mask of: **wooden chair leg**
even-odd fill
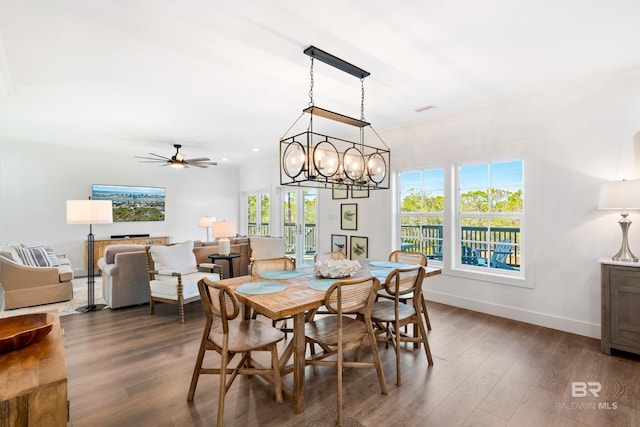
[[[271,348],[272,369],[273,369],[274,384],[276,396],[276,403],[283,403],[283,393],[281,377],[280,373],[279,362],[276,344],[273,344]]]
[[[387,395],[387,387],[378,350],[376,337],[372,325],[369,329],[370,343],[371,351],[379,381],[380,388],[382,394]]]
[[[430,320],[428,314],[425,300],[423,297],[421,303],[425,320],[428,331],[429,330],[433,329],[431,327]]]
[[[394,331],[395,337],[392,337],[392,339],[395,338],[393,342],[394,348],[396,355],[396,373],[397,379],[396,384],[401,387],[400,351],[401,335],[400,327],[397,322],[394,326]],[[405,323],[405,327],[407,326]]]
[[[342,373],[343,365],[343,359],[342,346],[340,343],[337,356],[337,426],[343,426],[342,413],[342,387],[343,371]]]
[[[221,363],[219,383],[218,413],[217,418],[217,426],[223,426],[224,412],[224,405],[226,390],[226,380],[227,366],[229,362],[228,358],[228,354],[225,348],[221,355]]]
[[[187,401],[193,401],[203,361],[206,349],[206,338],[208,335],[210,328],[209,324],[205,329],[205,334],[203,337],[198,354],[188,394]]]
[[[433,365],[433,361],[431,352],[426,333],[425,327],[422,321],[422,317],[418,315],[417,318],[418,327],[421,335],[423,344],[425,349],[425,352],[428,362],[429,365]]]
[[[185,319],[184,312],[184,307],[182,301],[179,301],[178,303],[179,315],[179,321],[182,325],[184,322],[184,317]]]
[[[153,298],[150,297],[149,304],[149,314],[152,315],[154,314],[154,302]]]

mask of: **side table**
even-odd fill
[[[208,259],[209,257],[215,265],[217,259],[223,259],[228,260],[230,277],[234,277],[233,268],[233,260],[234,258],[238,258],[242,255],[239,253],[232,253],[225,255],[219,254],[215,253],[217,254],[212,254],[208,255]]]
[[[612,348],[640,355],[640,263],[619,262],[608,259],[600,259],[601,267],[602,312],[601,333],[601,351],[606,354],[610,354]]]

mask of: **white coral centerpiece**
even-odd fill
[[[325,278],[341,278],[350,276],[361,268],[360,262],[344,259],[336,260],[332,259],[314,263],[314,272],[318,275]]]

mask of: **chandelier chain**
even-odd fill
[[[314,59],[315,58],[311,57],[310,76],[310,85],[309,96],[310,100],[309,103],[309,107],[313,107],[314,105],[313,93],[314,83]]]
[[[364,77],[360,79],[361,83],[361,120],[364,121],[365,121],[364,109],[364,99],[365,95],[364,82]]]

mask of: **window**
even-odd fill
[[[398,183],[399,199],[400,245],[402,250],[422,252],[434,263],[441,263],[448,273],[466,277],[482,278],[489,274],[493,275],[492,281],[520,286],[529,286],[524,280],[524,228],[525,214],[524,159],[467,164],[454,167],[417,170],[400,173]]]
[[[401,250],[416,251],[424,253],[429,259],[442,261],[443,257],[443,246],[444,238],[443,234],[445,197],[444,192],[444,169],[426,169],[428,170],[406,172],[400,174],[399,184],[400,192],[400,224]]]
[[[456,213],[457,221],[456,232],[459,245],[457,249],[457,265],[485,268],[491,271],[503,273],[508,271],[515,272],[521,271],[522,258],[521,247],[521,233],[524,217],[523,203],[524,199],[523,168],[523,160],[515,160],[506,162],[488,163],[460,166],[458,170],[457,208]]]

